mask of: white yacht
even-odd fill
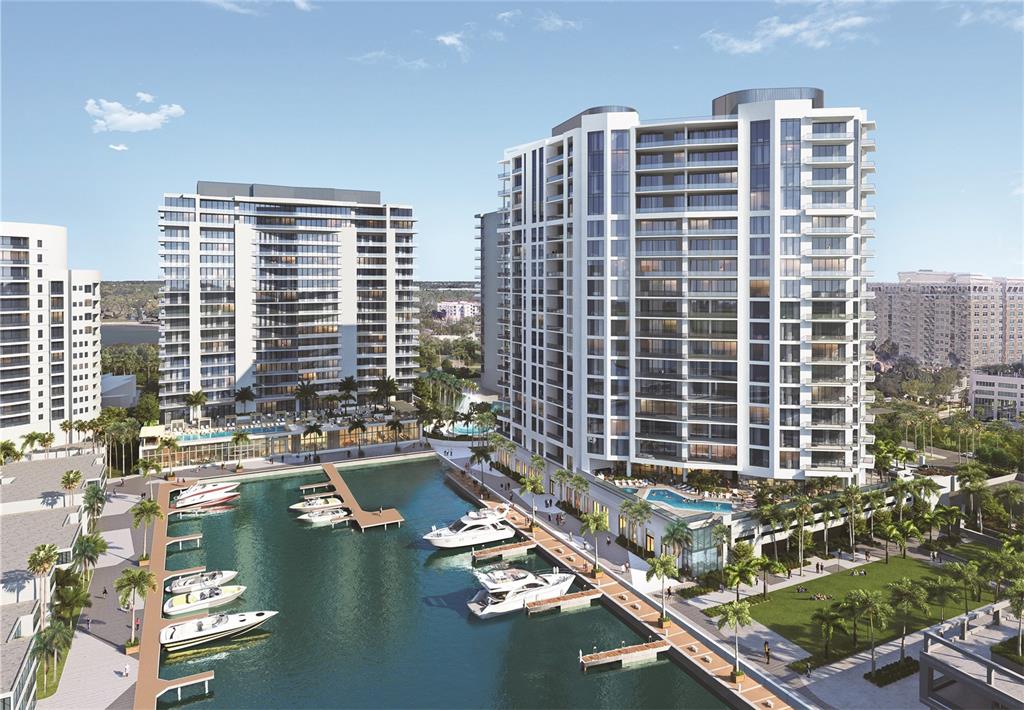
[[[244,593],[247,587],[238,585],[218,586],[207,589],[176,595],[168,600],[163,607],[164,614],[175,615],[195,612],[223,605],[232,602]]]
[[[186,576],[175,579],[165,587],[166,592],[176,594],[198,591],[224,585],[232,580],[237,576],[238,572],[233,570],[215,570]]]
[[[470,546],[508,539],[514,537],[516,533],[515,529],[504,522],[508,511],[506,507],[495,509],[485,508],[478,511],[472,511],[442,528],[434,528],[422,538],[436,547],[446,549]]]
[[[222,489],[202,493],[183,499],[179,498],[174,502],[173,507],[178,510],[209,506],[222,506],[239,498],[241,493],[232,489],[226,490]]]
[[[333,524],[347,520],[351,517],[351,513],[347,509],[341,508],[329,509],[314,510],[308,513],[298,516],[298,520],[304,521],[314,526]]]
[[[204,494],[220,491],[232,491],[238,488],[239,482],[220,482],[198,483],[198,482],[179,492],[176,501],[179,502]]]
[[[515,574],[489,575],[477,575],[484,587],[472,599],[468,604],[470,611],[480,618],[488,618],[524,609],[528,602],[555,598],[566,594],[574,581],[574,574],[557,572],[557,567],[552,573],[536,574],[523,570],[501,570],[500,572]]]
[[[342,503],[341,498],[330,496],[328,497],[320,497],[310,498],[298,503],[289,506],[290,510],[305,512],[315,511],[339,507]]]
[[[241,635],[259,626],[277,614],[277,611],[251,611],[235,614],[216,614],[200,619],[170,625],[160,631],[160,642],[167,651],[178,651],[214,641]]]
[[[532,572],[519,568],[513,568],[501,567],[486,572],[478,571],[474,572],[474,575],[483,588],[490,592],[506,591],[522,585],[534,576]]]

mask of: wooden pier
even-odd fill
[[[510,557],[521,556],[536,548],[536,542],[527,540],[473,551],[471,560],[475,563],[496,559],[504,559]]]
[[[362,508],[333,464],[325,463],[322,467],[334,489],[335,494],[342,499],[343,506],[351,510],[351,517],[363,532],[367,529],[384,526],[385,530],[389,525],[394,524],[400,526],[404,519],[397,509],[391,508],[382,508],[377,511],[367,511]]]
[[[164,542],[166,548],[177,543],[178,546],[176,551],[180,551],[185,550],[184,544],[188,542],[196,542],[194,546],[186,549],[197,549],[201,546],[202,532],[193,534],[175,537],[166,539],[165,544]]]
[[[585,672],[592,668],[609,665],[617,665],[621,667],[634,664],[656,660],[659,653],[669,651],[670,645],[667,641],[662,640],[623,647],[584,655],[580,652],[580,661],[581,669]]]
[[[603,592],[597,589],[589,589],[549,599],[527,602],[526,609],[528,615],[556,610],[564,610],[583,607],[591,605],[593,601],[599,599],[603,596]]]

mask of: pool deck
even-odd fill
[[[669,653],[683,666],[705,677],[705,685],[718,690],[718,695],[735,707],[752,707],[775,710],[783,710],[793,707],[749,675],[738,683],[731,680],[732,662],[702,642],[692,633],[674,622],[664,629],[660,626],[661,611],[644,598],[628,588],[613,575],[605,572],[595,580],[588,556],[571,547],[557,537],[540,521],[532,528],[527,514],[513,508],[507,519],[526,538],[536,543],[543,554],[557,564],[574,572],[582,583],[603,592],[602,601],[612,612],[650,641],[663,640],[669,644]],[[460,470],[448,472],[450,480],[472,498],[489,507],[507,503],[489,489],[481,501],[478,482]]]

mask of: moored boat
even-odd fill
[[[550,573],[538,574],[526,572],[525,576],[516,574],[516,578],[493,583],[494,590],[486,588],[480,590],[467,605],[470,611],[480,618],[489,618],[523,609],[528,602],[552,599],[566,594],[574,581],[574,575],[556,571]]]
[[[331,508],[335,508],[342,505],[341,499],[333,496],[327,496],[325,497],[316,497],[307,499],[301,502],[289,506],[290,509],[295,511],[308,512]]]
[[[241,635],[258,627],[277,614],[277,611],[251,611],[234,614],[215,614],[200,619],[169,625],[160,631],[160,644],[168,651],[177,651],[212,642]]]
[[[208,506],[220,506],[238,499],[241,494],[234,490],[216,490],[192,496],[184,500],[179,499],[174,502],[173,506],[176,510],[189,509]]]
[[[199,611],[230,603],[242,595],[247,588],[238,584],[229,586],[219,586],[177,595],[168,600],[163,607],[164,614],[177,615]]]
[[[222,482],[195,483],[187,488],[180,491],[177,496],[176,501],[180,501],[184,500],[208,493],[220,491],[233,491],[239,487],[239,482],[232,482],[220,481]]]
[[[516,530],[504,522],[507,512],[506,508],[485,508],[478,511],[472,511],[442,528],[431,528],[433,529],[422,537],[435,547],[446,549],[470,546],[508,539],[515,536]]]
[[[215,570],[176,578],[165,587],[166,592],[176,594],[197,591],[223,585],[231,581],[237,576],[238,572],[233,570]]]
[[[316,510],[300,515],[297,519],[308,523],[314,526],[333,524],[347,520],[351,517],[351,513],[347,509],[341,508],[335,508],[333,509],[326,509]]]

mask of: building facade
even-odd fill
[[[201,390],[207,395],[206,414],[217,417],[236,413],[235,392],[249,386],[257,398],[244,411],[295,411],[294,394],[299,383],[312,383],[320,395],[338,394],[342,380],[355,377],[360,401],[369,397],[380,377],[394,377],[404,397],[415,377],[418,340],[418,304],[413,283],[415,222],[411,206],[381,203],[380,192],[199,181],[195,194],[167,193],[159,210],[161,274],[160,401],[164,422],[188,417],[187,394]]]
[[[896,283],[878,283],[870,285],[876,294],[876,348],[887,342],[898,346],[899,355],[909,357],[926,367],[956,366],[968,370],[981,366],[1018,363],[1024,359],[1024,278],[1000,278],[961,273],[924,271],[900,272]]]
[[[503,224],[506,216],[502,210],[474,215],[477,221],[477,234],[479,258],[480,307],[481,374],[479,384],[482,391],[494,394],[499,393],[498,349],[499,343],[496,336],[500,319],[498,286],[499,282],[498,245],[498,227]]]
[[[763,89],[735,92],[716,99],[708,118],[643,121],[632,107],[608,106],[589,109],[554,127],[550,136],[506,150],[499,175],[506,222],[498,228],[498,372],[504,406],[500,425],[515,444],[569,470],[638,474],[713,469],[738,477],[797,479],[833,476],[860,482],[873,462],[863,447],[869,443],[865,362],[872,312],[865,278],[874,208],[869,205],[873,122],[860,107],[827,107],[818,89]]]
[[[30,432],[53,433],[56,445],[66,443],[67,437],[60,427],[61,422],[92,419],[99,415],[101,402],[100,274],[95,270],[68,270],[67,232],[64,227],[37,224],[2,222],[0,226],[0,439],[18,440]]]
[[[1024,364],[1019,363],[1015,366],[997,367],[988,367],[981,370],[971,372],[969,380],[969,398],[972,412],[977,417],[984,419],[1015,419],[1024,414]]]
[[[473,301],[442,301],[437,304],[437,311],[442,315],[445,320],[456,321],[479,316],[480,314],[480,303]]]

